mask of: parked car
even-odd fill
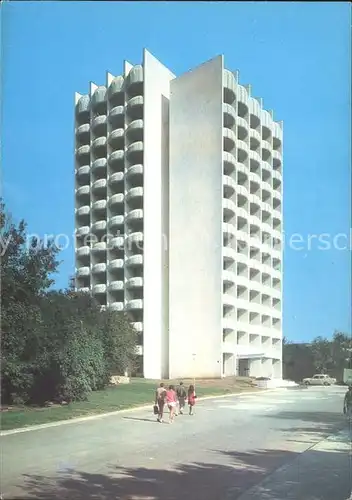
[[[336,379],[335,378],[331,378],[329,375],[325,374],[316,374],[311,378],[307,378],[303,379],[303,383],[306,385],[319,385],[328,386],[332,385],[336,383]]]

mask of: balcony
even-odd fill
[[[223,270],[222,275],[223,284],[224,284],[231,287],[231,286],[235,285],[236,281],[236,275],[234,272],[226,270]]]
[[[81,165],[85,165],[89,164],[90,154],[90,146],[88,145],[84,145],[79,147],[78,147],[76,151],[77,160],[79,161]]]
[[[223,75],[224,94],[223,96],[224,102],[231,105],[235,101],[237,84],[234,74],[230,71],[225,69],[224,68]]]
[[[92,170],[93,174],[97,176],[101,175],[105,175],[106,171],[107,162],[106,158],[98,158],[100,159],[96,159],[92,164]]]
[[[129,189],[126,194],[126,201],[128,202],[136,198],[142,198],[143,196],[143,188],[141,187],[136,187]]]
[[[139,95],[138,96],[132,97],[127,103],[126,109],[128,113],[132,120],[138,119],[142,119],[143,117],[143,111],[144,101],[143,96]]]
[[[125,118],[125,107],[122,105],[121,105],[113,107],[110,111],[109,116],[109,121],[111,125],[115,128],[120,128],[124,126]]]
[[[254,164],[256,169],[260,170],[261,158],[260,154],[256,151],[253,150],[249,150],[249,156],[251,164]]]
[[[106,272],[106,264],[104,263],[96,263],[92,268],[92,274],[97,275],[102,274]]]
[[[76,194],[77,198],[85,199],[89,198],[90,194],[90,186],[88,185],[84,185],[86,186],[82,186],[76,189]]]
[[[109,291],[112,292],[120,291],[124,289],[124,285],[123,281],[117,280],[115,281],[111,281],[109,285]]]
[[[109,178],[109,185],[115,187],[120,184],[123,183],[124,179],[124,173],[122,172],[117,172],[115,173],[110,175]]]
[[[237,253],[235,250],[229,247],[223,247],[223,259],[226,264],[230,264],[234,263],[237,259],[238,254]]]
[[[251,144],[252,142],[254,146],[255,144],[255,147],[259,147],[259,146],[261,142],[261,134],[256,129],[252,128],[249,129]]]
[[[77,209],[76,210],[76,215],[79,217],[85,217],[89,216],[90,212],[90,207],[87,205],[81,207]]]
[[[97,242],[99,243],[95,243],[92,247],[92,252],[97,253],[102,253],[106,252],[107,244],[104,242]]]
[[[223,194],[225,198],[231,198],[235,192],[236,190],[236,183],[231,177],[224,175],[223,178]]]
[[[107,126],[107,116],[105,115],[100,115],[95,117],[92,121],[92,129],[95,135],[97,136],[106,134]]]
[[[137,165],[133,165],[127,169],[126,174],[126,179],[131,179],[134,177],[140,177],[142,184],[143,176],[143,165],[141,164],[135,164]]]
[[[239,162],[244,163],[248,157],[249,153],[249,148],[247,144],[243,141],[241,140],[237,140],[237,158]]]
[[[86,144],[89,143],[90,139],[90,125],[87,123],[81,125],[76,128],[76,135],[79,140],[82,144]]]
[[[106,99],[107,91],[105,86],[99,86],[94,92],[91,98],[91,103],[93,111],[94,110],[104,110],[106,106]]]
[[[110,239],[109,242],[109,248],[117,250],[124,250],[124,245],[125,241],[123,236],[117,236],[115,237]]]
[[[76,106],[76,110],[77,116],[79,116],[81,119],[85,118],[89,119],[90,107],[90,97],[87,95],[83,95],[78,101]]]
[[[77,269],[77,277],[79,278],[86,277],[90,275],[90,267],[88,266],[84,266]]]
[[[76,254],[78,258],[86,257],[90,255],[90,247],[87,245],[86,245],[76,249]]]
[[[92,230],[95,234],[96,233],[102,232],[106,230],[107,224],[105,220],[101,220],[92,224]]]
[[[124,195],[121,193],[113,195],[112,195],[109,200],[109,206],[115,208],[122,204],[124,200]]]
[[[120,169],[118,170],[123,169],[124,165],[124,157],[125,153],[124,150],[119,150],[112,152],[109,156],[109,163],[114,170]]]
[[[229,220],[234,217],[234,216],[236,212],[236,204],[232,201],[228,199],[223,199],[223,213],[225,220]]]
[[[135,310],[142,310],[143,308],[143,300],[141,299],[131,299],[133,300],[129,300],[126,304],[126,310],[130,311]]]
[[[112,259],[114,260],[110,260],[109,265],[109,269],[110,271],[114,271],[122,269],[124,266],[124,260],[122,259]]]
[[[227,175],[232,175],[235,170],[236,164],[236,160],[234,155],[229,152],[223,152],[223,156],[224,174]]]
[[[224,127],[229,128],[229,129],[233,128],[236,122],[236,113],[235,109],[232,105],[228,104],[223,104],[223,111]]]
[[[235,238],[237,234],[237,232],[236,227],[232,224],[227,223],[223,223],[223,234],[227,236],[230,239]]]
[[[143,219],[143,209],[133,209],[135,210],[131,210],[125,217],[125,221],[128,223],[130,223],[134,221],[142,221]]]
[[[131,122],[126,131],[126,135],[131,142],[142,141],[143,141],[143,130],[144,124],[142,119],[138,119]]]
[[[76,172],[77,177],[81,183],[89,183],[90,169],[90,165],[84,165],[77,169]]]
[[[106,156],[106,151],[107,141],[106,137],[102,136],[97,138],[93,141],[92,146],[95,156],[101,157]]]
[[[272,152],[273,164],[273,169],[276,170],[280,170],[282,166],[282,155],[277,151],[273,150]]]
[[[90,227],[88,226],[80,226],[76,231],[76,237],[80,238],[86,236],[90,233]]]
[[[141,92],[143,89],[144,70],[142,65],[136,65],[131,69],[126,79],[126,84],[127,90],[130,95],[132,94],[136,95],[137,92]]]
[[[79,287],[78,290],[79,293],[86,294],[90,293],[90,287]]]
[[[129,161],[134,164],[138,163],[138,164],[143,162],[143,151],[144,147],[142,141],[138,141],[133,143],[128,147],[126,154]]]
[[[109,135],[109,143],[112,148],[116,150],[122,150],[124,147],[124,142],[125,132],[124,128],[120,128],[113,130]]]
[[[105,284],[98,284],[92,287],[94,288],[92,289],[93,293],[93,294],[98,295],[105,294],[107,288]]]
[[[130,268],[138,267],[143,265],[143,255],[139,254],[135,254],[137,255],[133,255],[127,258],[125,262],[126,267],[132,267]]]
[[[121,76],[119,76],[114,78],[110,85],[108,90],[108,94],[109,98],[116,96],[116,94],[119,94],[124,92],[124,78]]]
[[[245,106],[247,109],[248,111],[249,106],[249,102],[248,95],[247,91],[245,87],[241,85],[238,85],[237,88],[237,96],[238,102]]]
[[[127,289],[131,289],[142,288],[143,286],[143,278],[141,277],[133,277],[126,280],[126,287]]]
[[[230,152],[234,149],[236,142],[236,137],[235,133],[231,130],[227,128],[223,128],[223,148],[225,152]]]
[[[110,310],[114,311],[119,312],[124,310],[124,303],[122,302],[114,302],[109,305]]]
[[[92,208],[94,212],[98,212],[105,211],[106,209],[107,204],[106,200],[98,200],[92,204]]]
[[[92,186],[92,190],[95,194],[99,194],[101,195],[106,193],[107,183],[106,179],[100,179],[93,182]]]
[[[143,330],[143,323],[141,322],[133,322],[131,323],[134,329],[139,333],[141,333]]]
[[[237,137],[242,140],[248,137],[248,125],[247,121],[243,118],[239,116],[236,118],[237,128]]]
[[[126,238],[126,242],[127,246],[129,246],[133,244],[137,244],[142,243],[144,239],[143,237],[143,233],[141,232],[136,232],[129,234]]]
[[[118,215],[111,217],[109,221],[109,228],[114,229],[124,225],[124,216],[122,215]]]

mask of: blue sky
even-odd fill
[[[89,81],[104,85],[107,70],[116,75],[121,74],[124,58],[135,64],[141,63],[143,46],[147,48],[173,72],[179,74],[221,53],[225,54],[225,64],[231,70],[239,69],[241,83],[252,83],[253,96],[264,98],[265,108],[274,110],[276,119],[284,121],[284,209],[286,238],[297,232],[306,240],[309,234],[328,234],[348,233],[350,224],[350,124],[349,120],[350,84],[350,7],[347,2],[313,3],[231,3],[115,2],[13,2],[2,4],[3,196],[15,218],[26,218],[30,231],[39,234],[74,234],[73,162],[73,108],[75,91],[88,92]],[[312,249],[295,250],[286,245],[284,276],[284,335],[293,340],[306,340],[318,335],[329,336],[335,328],[351,331],[350,253],[340,250],[320,250],[312,243]],[[57,281],[58,287],[65,287],[74,269],[74,250],[72,246],[61,254],[63,261]]]

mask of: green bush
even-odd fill
[[[2,402],[6,404],[32,403],[41,404],[47,401],[71,401],[85,399],[91,391],[101,389],[108,384],[111,375],[133,369],[136,356],[136,333],[125,315],[120,313],[109,311],[101,311],[99,306],[90,295],[76,293],[72,290],[60,291],[47,291],[53,283],[52,274],[56,272],[59,264],[57,258],[58,250],[51,241],[47,245],[33,238],[28,250],[26,246],[26,225],[22,220],[18,226],[13,225],[10,217],[6,214],[4,205],[0,202],[0,221],[2,253],[1,278],[2,323],[1,340],[1,380]]]

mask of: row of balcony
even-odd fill
[[[112,147],[116,148],[124,137],[128,138],[132,143],[136,140],[140,140],[143,135],[144,124],[142,119],[135,119],[126,128],[122,127],[112,130],[109,134],[107,140]],[[94,118],[91,123],[82,124],[75,129],[77,138],[83,145],[87,145],[90,143],[91,133],[96,136],[103,136],[107,134],[107,127],[108,119],[106,115],[102,115]],[[94,144],[94,139],[91,143]]]
[[[264,179],[262,180],[267,181],[270,177],[278,179],[282,179],[282,174],[279,168],[277,169],[268,162],[261,160],[259,155],[255,151],[249,150],[250,160],[250,164],[249,166],[242,162],[238,162],[233,154],[228,151],[223,151],[223,171],[224,175],[233,176],[234,174],[236,179],[240,178],[246,180],[250,178],[256,181]]]
[[[133,162],[135,155],[140,155],[143,151],[143,141],[138,141],[130,144],[126,150],[122,149],[114,151],[110,154],[107,161],[110,163],[121,162],[126,156],[127,160]],[[77,148],[76,152],[76,156],[80,166],[84,166],[90,164],[90,152],[91,148],[90,145],[84,145]],[[107,141],[106,137],[98,137],[93,143],[92,147],[96,149],[99,148],[106,148]],[[102,160],[106,160],[106,158],[97,158],[92,164],[93,169],[96,161]]]
[[[113,184],[122,182],[124,179],[129,180],[133,178],[140,178],[142,183],[143,175],[143,164],[135,164],[127,168],[125,173],[122,171],[107,174],[107,160],[103,157],[92,162],[92,167],[89,165],[85,165],[81,167],[76,170],[76,175],[78,180],[80,184],[84,184],[89,185],[90,181],[90,172],[92,171],[93,174],[101,173],[100,177],[106,176],[109,184],[111,183]],[[123,152],[119,155],[113,155],[110,159],[110,161],[119,161],[123,160],[124,155]],[[97,179],[100,180],[106,180],[104,179]]]
[[[105,294],[107,291],[112,292],[121,291],[125,289],[134,289],[143,287],[143,277],[132,277],[123,281],[121,280],[116,280],[110,281],[109,285],[103,284],[97,284],[93,285],[92,290],[94,294]],[[81,272],[87,270],[87,272],[91,272],[89,267],[87,268],[79,268],[77,275],[78,278],[81,278],[82,276]]]
[[[121,302],[113,302],[109,304],[109,309],[116,311],[124,311],[143,310],[143,299],[132,299],[125,302],[127,303]],[[79,287],[78,290],[82,293],[88,293],[92,292],[96,295],[104,295],[106,292],[106,287],[104,290],[105,285],[95,285],[91,291],[91,287]]]
[[[108,85],[106,86],[99,86],[94,89],[91,97],[88,95],[84,95],[77,101],[76,110],[77,115],[83,114],[95,109],[108,100],[111,100],[122,95],[129,97],[140,94],[143,88],[144,74],[143,65],[135,65],[130,71],[126,78],[119,76],[113,77],[109,74]]]
[[[82,96],[76,106],[76,115],[78,127],[89,122],[97,124],[94,120],[97,116],[108,116],[113,126],[117,120],[117,122],[121,122],[125,114],[127,114],[133,118],[137,115],[140,117],[141,112],[140,112],[144,105],[144,100],[143,95],[133,95],[132,97],[126,96],[121,92],[119,98],[110,100],[109,105],[106,96],[106,87],[101,87],[96,90],[91,99],[87,96]],[[140,87],[138,94],[144,90]]]
[[[122,204],[124,201],[129,202],[133,198],[143,198],[143,187],[133,187],[128,190],[125,195],[121,193],[113,194],[115,195],[110,196],[108,200],[104,199],[98,200],[91,204],[93,205],[84,205],[76,209],[76,216],[81,217],[86,216],[90,214],[91,209],[94,211],[100,211],[104,210],[109,206],[113,207],[113,206]],[[85,193],[89,195],[89,191]]]
[[[85,245],[76,249],[76,254],[78,258],[86,257],[89,256],[91,251],[99,253],[108,251],[109,250],[121,249],[122,250],[130,248],[134,245],[143,244],[143,233],[137,231],[124,236],[117,236],[109,238],[108,242],[101,242],[93,243],[92,246]]]

